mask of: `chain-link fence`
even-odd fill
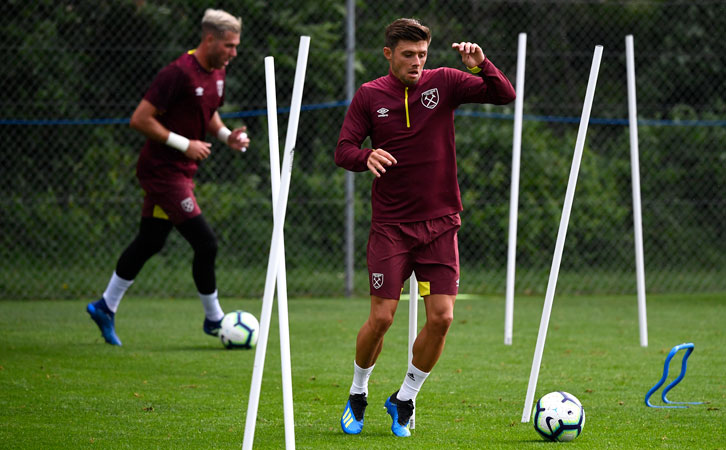
[[[634,34],[639,113],[646,284],[649,292],[721,291],[726,289],[726,244],[723,238],[725,174],[726,100],[726,3],[718,1],[419,1],[355,2],[355,46],[346,47],[348,5],[344,0],[224,1],[65,0],[29,2],[12,0],[0,4],[0,33],[5,57],[0,73],[1,198],[0,298],[93,298],[103,290],[121,251],[133,239],[138,225],[142,195],[134,176],[136,157],[145,139],[128,127],[128,118],[158,70],[199,42],[199,23],[205,7],[220,7],[243,17],[244,26],[238,58],[229,65],[223,117],[230,128],[245,123],[254,144],[242,155],[214,142],[212,155],[197,175],[197,195],[201,208],[219,237],[218,280],[221,296],[261,296],[272,228],[263,57],[275,56],[279,107],[289,106],[299,35],[312,37],[285,232],[289,292],[293,295],[340,296],[346,292],[346,172],[334,166],[333,154],[346,106],[346,56],[351,49],[355,57],[355,86],[388,73],[382,53],[384,26],[399,17],[417,17],[433,29],[428,67],[462,65],[450,42],[475,40],[514,83],[518,32],[528,33],[517,257],[517,292],[542,293],[546,286],[593,49],[602,43],[604,53],[560,275],[559,292],[635,293],[635,275],[624,37]],[[512,142],[512,107],[466,105],[456,118],[459,173],[464,205],[460,235],[462,293],[504,293]],[[179,235],[173,232],[164,250],[147,263],[131,291],[132,295],[191,296],[196,292],[191,278],[191,250]],[[367,295],[365,251],[370,215],[370,174],[354,175],[354,294]],[[279,119],[283,139],[287,115],[282,112]]]

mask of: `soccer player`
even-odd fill
[[[148,259],[161,250],[172,228],[176,228],[189,243],[194,251],[192,267],[193,278],[205,312],[203,332],[217,337],[224,313],[219,304],[215,273],[217,243],[215,235],[203,216],[195,198],[193,178],[199,163],[211,155],[211,144],[204,141],[207,134],[213,135],[233,149],[244,150],[251,144],[243,127],[231,131],[224,125],[217,110],[223,103],[226,66],[237,54],[241,31],[241,19],[221,10],[206,9],[201,24],[201,41],[196,49],[188,51],[159,72],[131,117],[130,126],[147,137],[137,162],[137,178],[145,192],[138,234],[121,255],[105,291],[100,299],[87,305],[87,311],[98,326],[106,342],[113,345],[122,345],[115,331],[114,319],[121,299]]]
[[[364,84],[356,92],[343,123],[335,154],[335,164],[351,171],[370,171],[375,177],[372,184],[372,217],[367,252],[371,301],[370,314],[357,335],[353,380],[341,420],[344,433],[357,434],[362,431],[368,391],[368,380],[383,346],[384,335],[392,323],[404,282],[414,270],[425,303],[426,322],[413,344],[413,357],[399,390],[386,399],[385,406],[392,419],[392,431],[395,436],[410,437],[409,420],[413,412],[415,399],[425,380],[441,355],[451,322],[459,283],[459,265],[457,235],[462,207],[457,177],[454,125],[454,110],[463,103],[508,104],[515,98],[514,88],[503,73],[487,58],[479,45],[469,42],[452,43],[470,73],[450,68],[424,69],[431,37],[430,30],[415,19],[402,18],[386,26],[383,53],[389,64],[389,74]],[[360,148],[369,135],[373,148]]]

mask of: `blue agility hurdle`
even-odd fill
[[[666,398],[666,394],[682,380],[686,374],[688,358],[694,349],[694,343],[683,343],[672,348],[665,360],[662,378],[649,390],[645,396],[645,403],[648,407],[657,408],[689,408],[684,405],[701,404],[704,402],[676,402],[670,401]],[[682,349],[686,349],[686,353],[683,357],[681,371],[678,377],[664,388],[662,392],[661,398],[666,405],[653,405],[650,401],[651,395],[664,384],[668,376],[669,366],[671,360],[677,352]]]

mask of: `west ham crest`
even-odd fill
[[[216,81],[218,96],[222,98],[224,86],[224,81],[222,80],[217,80],[217,83]]]
[[[375,289],[379,289],[383,286],[384,280],[384,274],[380,273],[373,273],[372,276],[372,284]]]
[[[439,94],[437,88],[433,88],[426,91],[422,93],[421,97],[421,101],[424,106],[429,109],[434,109],[438,105],[439,101]]]
[[[194,203],[192,197],[188,197],[181,201],[181,206],[184,211],[188,213],[193,211],[194,209]]]

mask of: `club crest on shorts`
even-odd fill
[[[193,211],[194,209],[194,202],[192,198],[188,197],[184,199],[180,203],[183,210],[188,213]]]
[[[373,273],[372,276],[372,285],[375,289],[379,289],[383,286],[384,280],[384,274],[380,273]]]
[[[222,80],[217,80],[216,83],[218,96],[222,98],[224,86],[224,81]]]
[[[422,93],[421,97],[421,101],[424,106],[429,109],[434,109],[438,105],[439,101],[439,94],[437,88],[433,88],[426,91]]]

